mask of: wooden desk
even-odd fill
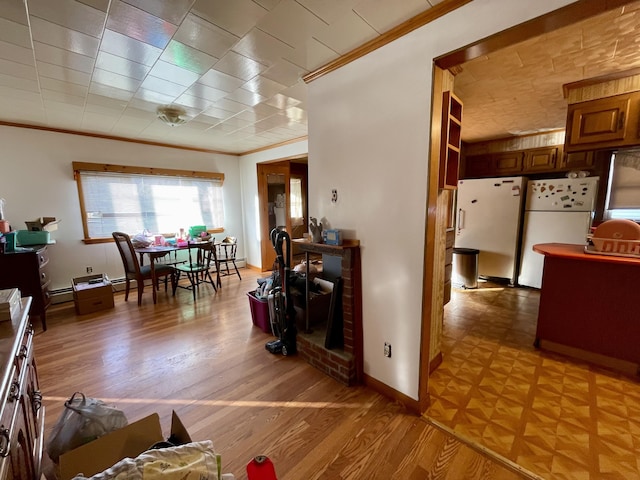
[[[584,253],[584,245],[576,245],[551,243],[534,245],[533,250],[545,256],[536,337],[536,346],[568,355],[636,375],[640,362],[640,311],[636,304],[637,293],[640,280],[640,259]]]

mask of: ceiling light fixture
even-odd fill
[[[182,124],[188,121],[182,116],[186,114],[186,112],[184,109],[176,106],[167,105],[165,106],[161,106],[157,108],[157,117],[161,120],[168,125],[173,126],[177,126]]]

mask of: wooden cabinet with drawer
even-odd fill
[[[533,149],[525,151],[524,168],[524,172],[528,173],[539,172],[547,172],[555,169],[558,156],[559,147],[547,147],[543,148]]]
[[[0,384],[0,480],[36,480],[40,478],[41,463],[44,441],[44,420],[45,410],[39,388],[35,358],[33,352],[33,339],[34,331],[29,319],[28,312],[32,299],[28,297],[22,299],[22,310],[10,321],[0,323],[0,366],[3,380]]]
[[[49,291],[50,280],[49,271],[49,248],[45,245],[31,247],[29,251],[22,251],[4,254],[0,255],[0,289],[19,288],[23,297],[28,296],[33,298],[30,314],[39,316],[43,330],[46,330],[46,311],[51,302]]]

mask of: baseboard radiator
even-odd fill
[[[50,296],[53,304],[58,304],[73,301],[73,290],[71,286],[59,289],[50,290]],[[111,278],[112,285],[115,292],[125,291],[126,283],[124,276],[120,278]],[[238,259],[236,262],[238,268],[244,268],[246,265],[246,259]]]

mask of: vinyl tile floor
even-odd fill
[[[627,376],[553,353],[533,348],[540,291],[535,289],[513,287],[481,281],[478,289],[452,290],[452,299],[445,307],[442,347],[443,362],[431,375],[429,382],[431,405],[425,415],[443,424],[467,439],[493,451],[546,479],[640,479],[640,378]]]

